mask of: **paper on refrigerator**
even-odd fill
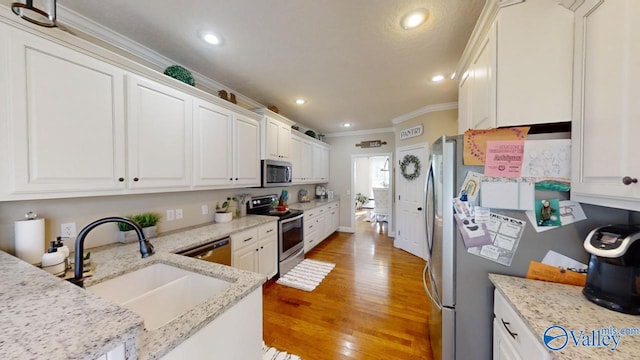
[[[578,202],[567,200],[563,200],[559,202],[560,214],[560,218],[561,226],[563,226],[584,220],[587,218],[581,206]],[[541,232],[549,230],[558,228],[558,226],[538,226],[535,213],[532,211],[526,211],[525,213],[530,221],[533,225],[536,232]]]
[[[469,248],[467,251],[472,254],[479,256],[506,266],[510,266],[516,251],[526,225],[526,221],[494,213],[490,213],[490,220],[486,224],[492,240],[491,244],[486,245],[479,247]]]

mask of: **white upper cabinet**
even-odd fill
[[[202,91],[175,81],[98,47],[61,32],[36,34],[35,30],[25,30],[25,26],[0,23],[0,85],[0,201],[176,191],[193,189],[260,186],[260,116]],[[285,130],[277,129],[276,138],[285,138]],[[289,149],[282,139],[280,149]]]
[[[459,86],[459,104],[460,120],[459,129],[480,129],[571,121],[573,48],[573,12],[559,5],[557,0],[488,0],[458,66],[457,73],[462,74]]]
[[[286,118],[267,109],[262,108],[254,110],[259,114],[263,116],[261,126],[261,159],[265,159],[281,161],[290,161],[291,133],[291,127],[294,123]]]
[[[314,159],[314,147],[315,143],[306,135],[294,131],[291,135],[291,156],[290,160],[292,164],[293,183],[311,183],[315,182],[314,171],[315,164]]]
[[[640,129],[640,102],[637,97],[640,92],[640,70],[637,66],[640,62],[640,2],[629,0],[609,0],[603,1],[587,0],[576,10],[574,81],[574,99],[572,131],[572,200],[606,206],[640,211],[640,162],[637,157],[635,145]]]
[[[496,66],[495,62],[496,42],[496,24],[493,25],[488,35],[481,45],[480,50],[474,59],[469,70],[470,91],[471,93],[470,99],[471,103],[470,119],[471,123],[470,127],[474,129],[483,129],[496,127],[495,108],[495,74]]]
[[[192,97],[180,91],[147,79],[134,75],[128,75],[127,80],[128,84],[127,101],[128,105],[127,118],[127,129],[129,170],[128,183],[131,188],[186,188],[191,185],[192,135]]]
[[[325,145],[321,144],[313,144],[313,176],[314,182],[318,182],[325,183],[329,181],[329,147]]]
[[[99,191],[113,192],[124,188],[125,166],[124,143],[124,72],[114,66],[28,33],[0,24],[0,59],[7,81],[0,81],[9,98],[0,116],[0,133],[2,161],[2,180],[0,184],[0,199],[26,198],[20,194],[41,194],[43,198],[56,193]]]
[[[234,167],[234,183],[237,185],[250,186],[260,186],[260,139],[259,124],[257,120],[252,119],[247,116],[236,114],[234,124],[234,137],[235,147],[234,158],[235,162]]]
[[[233,148],[233,113],[227,109],[199,99],[194,99],[193,137],[194,147],[193,161],[194,171],[194,186],[225,186],[233,183],[233,169],[234,165]]]

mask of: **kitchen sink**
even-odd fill
[[[216,295],[228,288],[230,284],[229,282],[164,264],[154,264],[144,268],[122,275],[87,288],[87,290],[103,298],[114,302],[133,311],[143,317],[146,330],[151,331],[159,328],[188,311],[207,299]]]

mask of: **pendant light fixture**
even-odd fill
[[[46,27],[56,27],[56,0],[27,0],[23,1],[19,1],[11,3],[11,8],[14,13],[24,19],[34,24]]]

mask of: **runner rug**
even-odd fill
[[[308,259],[305,259],[297,265],[283,276],[278,279],[276,283],[283,285],[299,289],[310,292],[314,290],[331,271],[335,266],[335,264]]]

